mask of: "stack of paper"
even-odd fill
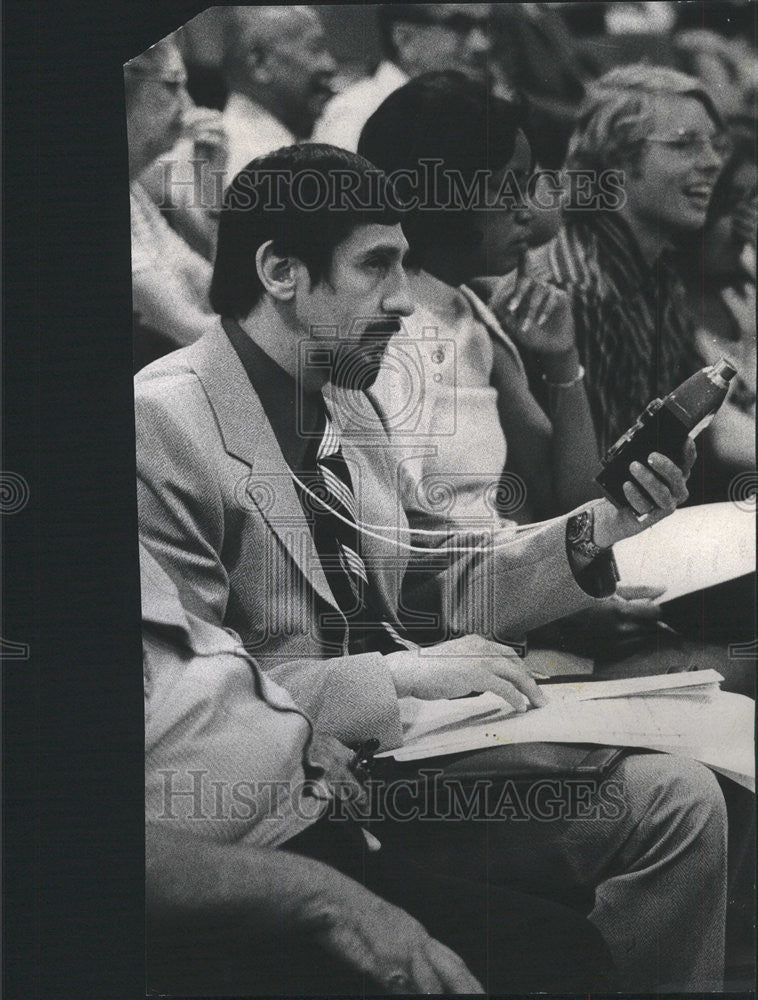
[[[517,714],[499,697],[489,693],[475,698],[423,703],[411,699],[403,708],[405,745],[384,755],[400,760],[414,760],[509,743],[538,742],[585,743],[652,748],[696,759],[755,791],[755,772],[753,739],[755,704],[749,697],[722,692],[718,685],[723,678],[714,670],[600,682],[561,683],[542,687],[550,702],[544,707]]]

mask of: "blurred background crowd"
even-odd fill
[[[559,189],[573,136],[582,133],[581,115],[591,101],[593,82],[622,66],[636,66],[640,89],[647,90],[646,67],[684,72],[704,90],[729,140],[728,155],[719,157],[717,179],[704,176],[709,204],[703,228],[684,228],[673,258],[693,329],[690,338],[701,360],[709,363],[727,352],[741,372],[729,398],[729,417],[720,418],[717,447],[725,471],[713,495],[720,498],[735,470],[754,468],[755,358],[755,104],[758,63],[755,48],[755,6],[749,2],[418,4],[208,8],[162,43],[126,64],[132,217],[132,257],[136,370],[169,351],[197,340],[215,319],[208,301],[219,211],[225,186],[247,162],[283,146],[304,141],[325,142],[355,151],[365,122],[391,93],[424,73],[458,69],[516,107],[527,128],[534,167],[550,171],[540,183]],[[531,209],[527,242],[534,248],[554,241],[563,221],[560,207],[542,211]],[[602,448],[624,427],[602,427],[602,397],[594,402],[596,427]],[[584,357],[590,397],[603,389],[592,385],[593,358]],[[630,414],[647,403],[633,398]]]

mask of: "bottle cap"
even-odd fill
[[[727,383],[737,374],[737,368],[728,359],[722,356],[719,361],[714,364],[713,368],[714,374],[721,376]]]

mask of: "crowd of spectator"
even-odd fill
[[[575,823],[458,825],[458,833],[383,824],[379,851],[364,828],[327,819],[327,805],[345,793],[366,798],[356,771],[361,733],[388,749],[402,741],[403,704],[493,690],[521,711],[545,703],[536,681],[563,675],[632,676],[716,667],[731,691],[754,697],[754,662],[729,658],[716,607],[688,634],[662,619],[657,588],[619,588],[611,546],[682,505],[731,499],[731,483],[755,469],[755,108],[758,62],[749,3],[653,3],[386,4],[350,8],[350,45],[330,9],[316,6],[215,7],[126,64],[147,741],[149,986],[166,992],[491,992],[720,989],[726,972],[749,965],[752,819],[743,799],[699,764],[666,755],[629,754],[616,770],[626,798],[622,818],[578,832]],[[651,402],[723,355],[738,369],[720,413],[685,453],[630,470],[623,512],[603,500],[595,479],[601,457]],[[259,787],[299,784],[316,803],[305,820],[293,802],[255,799],[248,819],[164,825],[166,774],[179,772]],[[304,366],[298,338],[349,325],[378,313],[331,380]],[[393,195],[391,206],[298,205],[291,184],[298,172],[326,180],[352,173],[351,195]],[[752,584],[726,597],[746,630],[731,641],[752,639]],[[195,811],[220,811],[211,779],[205,792],[181,791]],[[266,176],[287,175],[271,211],[263,206]],[[434,643],[445,666],[432,676],[419,650]],[[494,580],[498,594],[494,614],[473,596]],[[466,540],[474,532],[497,540],[491,553]],[[381,562],[391,521],[395,562]],[[354,444],[356,422],[379,438]],[[305,543],[291,541],[302,514]]]

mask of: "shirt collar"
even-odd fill
[[[385,60],[379,64],[374,74],[374,83],[382,90],[386,90],[388,95],[397,89],[409,82],[409,77],[403,70],[390,60]]]
[[[263,407],[279,446],[289,466],[293,468],[302,464],[300,450],[293,445],[293,421],[299,411],[299,387],[296,379],[279,366],[246,332],[236,320],[226,317],[222,319],[222,325],[245,370],[248,378]]]
[[[253,128],[265,134],[270,141],[274,143],[273,148],[294,144],[297,140],[293,133],[278,119],[261,105],[246,95],[239,92],[231,92],[224,107],[223,116],[235,118],[242,122],[246,127]]]

